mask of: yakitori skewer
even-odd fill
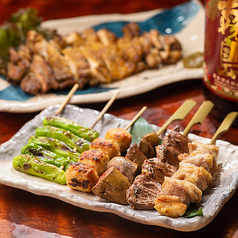
[[[65,106],[69,101],[73,95],[77,90],[79,86],[78,84],[75,84],[72,88],[68,94],[66,98],[61,105],[55,114],[56,117],[61,111],[62,111]]]
[[[213,136],[210,142],[211,145],[215,145],[216,141],[218,137],[219,136],[224,133],[228,131],[232,124],[234,122],[238,115],[238,112],[232,112],[228,114],[227,115],[219,127],[216,132]]]
[[[152,151],[156,150],[156,156],[151,153],[148,153],[139,146],[140,151],[145,155],[144,158],[138,150],[135,154],[136,148],[134,145],[133,150],[129,149],[127,158],[129,158],[134,161],[140,162],[141,166],[141,174],[137,176],[133,183],[130,187],[127,192],[127,200],[130,205],[135,209],[154,209],[155,204],[154,199],[158,197],[163,182],[165,177],[171,177],[179,167],[179,162],[178,156],[183,153],[188,153],[189,151],[188,144],[191,142],[189,138],[187,138],[187,133],[181,134],[177,125],[176,127],[167,134],[164,139],[162,144],[155,146],[151,143],[151,145],[154,149]],[[195,114],[186,128],[187,132],[191,127],[191,126],[197,123],[201,123],[210,111],[212,107],[212,103],[206,101],[200,106],[198,110]]]
[[[117,189],[117,185],[122,186],[123,183],[129,186],[129,182],[125,176],[119,171],[112,168],[107,168],[108,163],[114,158],[121,155],[121,151],[124,151],[129,145],[131,141],[131,137],[130,133],[126,131],[132,124],[130,122],[126,129],[116,128],[120,130],[112,133],[110,138],[106,138],[107,133],[104,138],[96,138],[90,145],[90,149],[82,153],[77,163],[72,164],[66,171],[65,173],[68,186],[73,189],[78,190],[84,192],[91,192],[93,188],[101,177],[109,177],[103,174],[106,173],[110,173],[110,176],[115,173],[116,177],[111,181],[107,181],[106,184],[111,184],[113,189],[119,192],[123,190]],[[146,109],[146,106],[141,109],[131,121],[133,122],[137,120]],[[115,196],[116,198],[115,202],[119,202],[120,199],[125,197],[125,193],[124,196]],[[102,190],[94,190],[95,194],[100,196],[96,191]],[[87,188],[84,187],[85,182],[87,184]],[[117,132],[118,132],[117,136],[113,137]],[[106,191],[104,194],[106,197]]]
[[[102,117],[110,107],[115,100],[119,94],[119,92],[116,92],[114,95],[108,102],[100,113],[95,121],[91,127],[91,128],[95,128],[94,127],[97,123]]]
[[[158,137],[172,122],[176,120],[180,120],[184,119],[189,112],[193,109],[196,104],[197,103],[193,100],[189,99],[190,100],[186,100],[173,114],[163,125],[157,132]]]
[[[135,116],[130,122],[124,129],[127,130],[133,125],[136,121],[143,113],[147,108],[145,105]]]
[[[204,101],[192,118],[189,123],[185,129],[183,133],[184,136],[187,136],[189,131],[193,125],[197,124],[201,124],[206,117],[209,113],[213,107],[214,105],[211,101],[207,100],[208,101]]]
[[[187,209],[190,203],[197,203],[201,201],[203,192],[211,184],[212,180],[212,175],[217,166],[216,160],[218,156],[219,151],[219,147],[214,145],[217,138],[220,134],[225,132],[229,129],[233,122],[236,118],[238,114],[237,112],[233,112],[228,114],[219,127],[210,142],[211,143],[206,144],[194,141],[188,144],[189,148],[189,153],[180,154],[178,158],[182,162],[180,162],[178,170],[170,177],[166,177],[162,185],[162,189],[159,195],[155,200],[155,208],[161,215],[165,215],[171,217],[178,217],[183,215]]]

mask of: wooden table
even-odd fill
[[[82,209],[49,197],[38,196],[22,190],[10,187],[0,184],[0,237],[99,237],[103,238],[110,237],[191,237],[238,237],[238,193],[236,192],[231,199],[227,202],[214,220],[204,228],[195,232],[189,233],[180,232],[160,227],[140,224],[126,220],[116,215],[112,214],[96,212]],[[189,80],[161,87],[150,92],[124,99],[118,100],[112,105],[108,112],[123,119],[131,119],[145,104],[148,108],[142,116],[149,122],[156,125],[161,126],[180,105],[188,98],[195,100],[198,104],[183,121],[171,123],[170,129],[178,123],[183,131],[194,113],[204,99],[202,91],[201,79],[195,80]],[[48,1],[42,0],[35,1],[27,0],[22,0],[14,1],[6,0],[1,2],[0,9],[0,22],[2,23],[12,12],[16,11],[21,7],[25,7],[30,6],[35,8],[39,11],[39,15],[43,16],[45,20],[106,13],[129,13],[166,7],[174,6],[183,2],[182,0],[169,0],[165,1],[159,0],[155,1],[151,0],[143,1],[132,0],[128,1],[118,0],[110,1],[104,0],[78,1],[74,0],[60,1],[52,0]],[[22,114],[6,113],[0,112],[0,144],[5,142],[11,138],[24,124],[39,113],[33,113]],[[201,125],[192,126],[191,132],[201,136],[211,138],[220,123],[210,116],[208,116]],[[227,141],[233,144],[238,145],[237,129],[231,128],[228,133],[222,135],[220,139]],[[103,109],[104,103],[96,103],[94,104],[80,105],[81,107],[99,110]]]

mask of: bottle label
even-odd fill
[[[238,0],[208,0],[206,4],[206,23],[205,36],[204,59],[204,75],[203,82],[212,92],[219,96],[232,101],[238,102]]]

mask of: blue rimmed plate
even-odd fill
[[[42,23],[43,28],[44,27],[57,29],[60,34],[64,34],[76,31],[81,31],[89,27],[93,27],[97,30],[102,28],[106,28],[121,36],[121,28],[127,23],[132,21],[137,22],[140,26],[142,31],[147,31],[151,29],[157,29],[163,34],[174,34],[182,44],[183,51],[183,55],[186,56],[197,51],[203,51],[204,39],[205,15],[204,9],[199,1],[193,0],[169,9],[162,9],[130,14],[117,14],[97,15],[66,19],[47,21]],[[98,87],[82,90],[78,90],[71,99],[71,103],[79,104],[86,103],[94,103],[108,101],[114,94],[116,90],[120,92],[118,98],[125,98],[143,93],[167,84],[184,80],[201,78],[203,74],[202,69],[185,69],[181,60],[177,64],[164,67],[158,70],[147,70],[141,73],[129,77],[123,80],[106,85],[102,85]],[[32,112],[41,110],[51,105],[61,103],[65,98],[69,91],[52,92],[32,96],[22,91],[19,86],[13,86],[3,78],[0,78],[0,111],[13,112]]]

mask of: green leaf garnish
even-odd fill
[[[131,133],[132,137],[132,143],[136,143],[139,144],[142,136],[143,137],[145,135],[154,131],[151,126],[146,120],[141,117],[139,117],[136,121],[130,128],[129,132]]]
[[[190,218],[197,216],[202,216],[203,214],[202,208],[197,206],[196,204],[190,204],[189,208],[187,210],[183,216],[183,217]]]

